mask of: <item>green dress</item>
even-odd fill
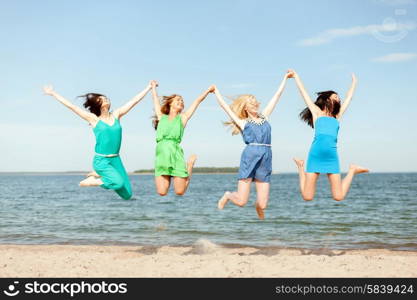
[[[160,119],[157,127],[156,138],[157,145],[156,147],[155,170],[155,176],[168,175],[166,176],[188,177],[188,173],[186,167],[183,150],[180,145],[185,127],[183,126],[181,116],[177,115],[174,119],[170,120],[167,114],[163,114]]]

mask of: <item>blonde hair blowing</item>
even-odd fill
[[[236,98],[235,98],[230,106],[231,110],[235,113],[238,118],[243,120],[248,118],[248,114],[246,110],[245,111],[245,107],[248,101],[252,100],[256,100],[255,96],[250,94],[242,94],[244,95],[240,95]],[[236,135],[242,132],[241,131],[241,130],[233,120],[225,122],[224,121],[224,125],[229,127],[232,131],[232,135]]]
[[[179,97],[182,101],[183,97],[177,94],[173,94],[169,96],[163,96],[162,99],[161,109],[161,113],[167,115],[170,113],[170,107],[173,101],[176,97]],[[154,116],[152,116],[153,121],[152,122],[154,128],[156,131],[159,121],[157,118],[157,117],[156,113]]]

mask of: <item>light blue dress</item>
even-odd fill
[[[307,163],[307,168],[306,172],[311,173],[340,173],[339,159],[337,151],[337,139],[339,128],[339,121],[335,118],[326,116],[322,116],[317,119],[315,123],[315,136],[309,152]]]
[[[260,116],[263,120],[258,124],[253,121],[249,120],[246,123],[242,135],[244,141],[246,146],[241,156],[239,171],[239,179],[244,179],[249,178],[256,179],[263,182],[270,182],[270,176],[272,172],[272,162],[271,139],[271,127],[270,125],[264,116]]]

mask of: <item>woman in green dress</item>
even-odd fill
[[[180,145],[185,127],[187,123],[194,113],[201,102],[206,98],[208,94],[214,92],[214,86],[211,86],[196,99],[188,109],[184,113],[184,102],[181,96],[176,94],[169,96],[164,96],[162,106],[159,100],[156,90],[158,83],[154,81],[151,82],[155,114],[153,124],[156,131],[156,139],[155,180],[156,190],[159,195],[164,196],[168,193],[172,177],[175,193],[182,196],[187,190],[192,174],[192,169],[196,159],[196,155],[191,155],[186,165],[183,150]]]

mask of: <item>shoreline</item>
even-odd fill
[[[75,247],[133,247],[158,249],[162,247],[179,248],[187,248],[200,247],[201,244],[210,245],[212,247],[216,247],[224,249],[239,249],[248,248],[255,249],[260,252],[265,252],[294,251],[298,251],[304,253],[314,253],[312,254],[325,253],[364,251],[378,251],[383,250],[393,252],[402,252],[417,253],[417,248],[407,249],[402,245],[398,245],[398,247],[389,247],[391,244],[383,245],[379,247],[374,247],[342,248],[320,247],[313,248],[311,247],[289,246],[275,246],[267,245],[245,244],[229,244],[215,243],[207,239],[202,238],[191,244],[144,244],[128,242],[86,242],[38,243],[27,243],[11,242],[9,243],[0,241],[0,247],[7,246],[29,246],[42,247],[53,246],[64,247],[62,246]]]
[[[330,250],[322,249],[310,250],[277,248],[273,249],[244,246],[237,247],[216,245],[208,241],[200,241],[191,246],[111,246],[89,245],[0,245],[0,277],[187,277],[321,277],[417,277],[417,251],[395,251],[383,249],[351,250]]]

